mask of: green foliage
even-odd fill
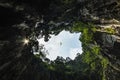
[[[83,61],[89,64],[90,63],[93,61],[91,56],[90,51],[87,51],[83,54],[85,54],[83,58]]]
[[[102,62],[100,60],[100,47],[97,45],[95,45],[91,48],[87,49],[84,53],[83,57],[82,57],[84,62],[90,65],[91,69],[92,70],[96,70],[96,67],[100,65],[98,63]]]
[[[106,58],[102,58],[101,63],[103,69],[102,76],[103,74],[102,79],[102,80],[106,80],[105,70],[107,67],[109,63],[108,59]]]
[[[105,28],[105,32],[109,33],[110,34],[115,34],[115,30],[111,28]]]
[[[92,70],[95,70],[95,66],[96,66],[95,62],[92,62],[90,65]]]
[[[100,47],[98,45],[94,45],[96,46],[93,46],[91,51],[92,51],[93,54],[98,55],[100,54]]]
[[[88,42],[89,44],[92,40],[92,34],[89,33],[89,29],[88,28],[84,28],[80,39],[83,43],[83,44],[87,45]]]
[[[95,71],[99,71],[98,74],[102,76],[102,80],[105,80],[105,76],[106,77],[104,73],[105,73],[105,69],[106,69],[109,62],[107,59],[107,58],[102,57],[101,52],[100,54],[100,50],[101,50],[99,46],[96,45],[91,48],[87,49],[86,50],[84,53],[83,57],[82,57],[84,62],[88,64],[89,66],[90,64],[90,71],[97,72]],[[84,48],[85,48],[85,47],[84,46]],[[97,68],[98,67],[100,68]]]
[[[88,28],[89,27],[85,24],[81,22],[77,22],[73,23],[73,25],[72,30],[78,32],[83,32],[84,28]]]
[[[101,64],[104,70],[105,69],[106,69],[109,62],[107,58],[102,58],[101,63]]]
[[[97,27],[96,29],[95,26],[92,24],[91,23],[85,24],[81,22],[78,22],[74,24],[72,30],[78,32],[76,31],[81,32],[82,32],[80,40],[81,40],[83,48],[83,52],[84,50],[82,57],[83,62],[88,64],[89,66],[86,68],[88,72],[88,70],[89,70],[93,72],[100,71],[95,74],[99,74],[99,77],[101,74],[102,78],[100,77],[101,80],[105,80],[105,76],[104,72],[105,74],[105,68],[106,70],[109,61],[105,58],[104,58],[100,52],[101,50],[100,46],[95,43],[97,42],[95,42],[93,37],[94,33],[97,31]],[[106,32],[114,34],[112,33],[115,33],[114,30],[109,28],[110,29],[106,29]],[[92,46],[91,44],[92,42]]]
[[[48,65],[48,69],[54,71],[55,71],[55,67],[51,65]]]
[[[72,30],[75,31],[84,32],[82,31],[86,28],[90,30],[92,32],[96,32],[97,28],[93,25],[95,24],[90,23],[86,24],[82,22],[74,22],[73,25]]]
[[[81,22],[77,22],[73,24],[72,30],[78,32],[82,32],[80,39],[80,41],[81,41],[83,45],[87,45],[89,43],[93,41],[93,33],[95,33],[97,29],[96,29],[94,25],[90,23],[86,24],[85,24]]]

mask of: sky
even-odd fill
[[[57,36],[53,35],[51,35],[51,37],[48,42],[45,42],[43,38],[42,38],[38,40],[39,42],[39,44],[43,44],[48,51],[49,53],[49,54],[45,56],[51,60],[55,60],[57,57],[58,56],[62,56],[63,58],[70,57],[72,59],[74,59],[75,58],[77,53],[81,53],[80,54],[82,53],[81,41],[80,43],[79,38],[81,33],[71,33],[68,31],[63,30],[63,31],[60,32]]]

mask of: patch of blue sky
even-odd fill
[[[48,50],[49,54],[48,56],[47,54],[47,58],[52,59],[50,60],[55,60],[57,56],[62,56],[63,58],[70,57],[72,59],[74,59],[77,53],[82,53],[81,41],[80,43],[79,38],[81,33],[71,33],[68,31],[62,30],[64,31],[62,31],[57,35],[56,36],[52,35],[52,36],[48,42],[44,42],[44,39],[39,39],[39,43],[44,45],[47,50]]]

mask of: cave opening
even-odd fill
[[[15,0],[0,0],[0,11],[1,9],[0,17],[0,22],[1,20],[0,27],[0,80],[120,80],[120,68],[119,70],[120,63],[120,53],[119,49],[120,43],[120,33],[119,8],[119,1],[105,0],[107,1],[83,0],[49,0],[51,1],[46,0],[42,1],[43,0],[27,0],[23,1],[23,0],[19,1]],[[64,48],[62,47],[65,45],[68,46]],[[55,55],[49,55],[53,53]],[[64,56],[60,55],[64,53]],[[71,47],[70,49],[66,48]]]
[[[52,37],[46,42],[45,43],[44,38],[42,38],[38,39],[39,45],[40,46],[44,46],[44,48],[42,50],[43,53],[46,49],[46,57],[50,59],[50,60],[54,60],[58,57],[56,56],[60,56],[64,58],[70,57],[68,58],[74,59],[76,57],[77,53],[83,54],[82,53],[82,45],[79,39],[80,38],[80,34],[82,33],[78,32],[80,33],[73,32],[75,33],[70,33],[70,31],[68,31],[62,30],[59,34],[55,35],[49,35]]]

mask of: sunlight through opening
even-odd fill
[[[23,42],[25,43],[23,44],[28,44],[29,43],[29,39],[27,39],[25,38]]]

